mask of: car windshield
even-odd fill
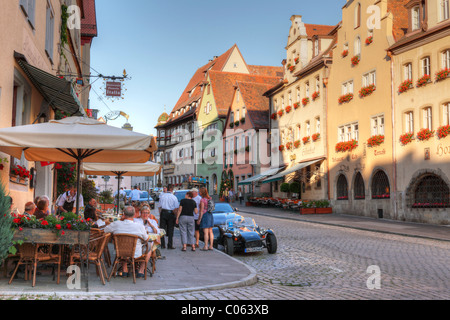
[[[185,199],[186,193],[189,191],[176,191],[174,194],[177,198],[179,202],[183,199]]]
[[[238,228],[252,230],[256,228],[257,226],[254,220],[254,219],[237,215],[232,219],[227,219],[226,222],[226,226],[229,228]]]
[[[216,203],[215,206],[215,210],[211,213],[230,213],[234,212],[234,209],[227,203]]]

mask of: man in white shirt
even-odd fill
[[[138,190],[136,185],[133,190],[130,193],[130,200],[133,201],[140,201],[140,197],[141,191]]]
[[[59,197],[59,201],[56,204],[57,208],[59,212],[73,212],[74,208],[76,205],[76,201],[77,193],[74,186],[70,186],[67,192],[66,192]],[[84,204],[82,195],[80,193],[79,198],[79,208],[84,207]]]
[[[173,236],[175,225],[176,219],[176,215],[178,211],[179,206],[179,202],[176,196],[172,194],[173,187],[169,185],[168,191],[160,196],[158,204],[158,208],[160,213],[160,228],[164,229],[168,238],[168,249],[175,249],[173,246]],[[165,236],[161,238],[161,248],[165,249]]]
[[[136,223],[134,222],[135,210],[133,207],[129,206],[124,208],[124,215],[125,219],[122,221],[116,221],[105,227],[105,233],[120,234],[129,234],[136,235],[140,237],[137,241],[134,258],[142,257],[142,249],[143,241],[148,241],[149,237],[145,228],[143,224]],[[140,278],[144,277],[145,264],[142,263],[140,266],[137,277]],[[126,263],[122,263],[122,269],[123,271],[122,276],[128,276],[128,267]],[[151,251],[149,251],[145,258],[147,262],[151,255]]]

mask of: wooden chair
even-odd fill
[[[106,284],[105,279],[107,276],[107,272],[104,261],[103,256],[104,250],[110,238],[111,234],[100,234],[97,238],[90,239],[89,244],[89,254],[88,258],[89,262],[95,264],[96,266],[97,275],[99,275],[101,280],[104,286]],[[70,260],[70,265],[77,264],[81,263],[80,252],[72,252]]]
[[[111,236],[110,238],[106,244],[103,252],[106,265],[109,267],[111,266],[111,257],[108,246],[109,241],[113,240],[112,239]],[[90,233],[90,238],[92,239],[97,238],[105,234],[104,229],[105,228],[91,228]]]
[[[127,234],[114,234],[113,237],[116,255],[111,272],[108,278],[108,282],[114,274],[115,277],[116,270],[118,266],[119,262],[131,263],[132,270],[133,276],[133,282],[136,283],[135,264],[138,263],[145,263],[144,272],[144,279],[147,280],[147,267],[148,263],[146,259],[150,249],[147,241],[135,235]],[[134,258],[137,241],[140,238],[143,244],[142,249],[143,254],[139,258]]]
[[[32,277],[32,287],[35,287],[36,279],[37,265],[38,263],[55,264],[58,266],[57,277],[57,284],[60,284],[61,255],[61,246],[58,247],[59,254],[52,254],[52,246],[50,246],[45,250],[40,250],[46,245],[26,243],[19,246],[19,255],[20,257],[10,280],[9,279],[9,284],[11,284],[15,276],[20,265],[25,265],[25,279],[27,282],[28,277]]]

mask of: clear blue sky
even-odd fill
[[[281,66],[281,62],[286,56],[285,48],[292,15],[302,15],[304,23],[336,25],[341,19],[341,9],[347,0],[318,0],[313,2],[302,0],[228,0],[224,1],[210,0],[129,0],[96,0],[98,31],[98,37],[94,39],[91,55],[91,67],[101,74],[121,76],[124,68],[133,79],[126,81],[126,92],[123,100],[112,102],[104,97],[101,90],[103,80],[98,80],[93,86],[90,97],[92,108],[100,110],[99,115],[103,116],[111,110],[121,110],[130,116],[129,120],[135,131],[147,134],[155,134],[154,126],[165,105],[169,114],[194,72],[214,56],[222,54],[236,43],[248,64],[259,65]],[[108,124],[120,127],[127,121],[122,117]],[[103,103],[97,94],[103,97]]]

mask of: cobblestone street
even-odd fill
[[[295,221],[249,214],[244,214],[254,218],[260,226],[274,229],[278,239],[278,252],[271,256],[267,252],[250,254],[237,254],[233,257],[256,269],[258,276],[257,284],[245,287],[219,290],[193,292],[163,295],[121,296],[101,295],[89,298],[83,295],[67,297],[67,299],[130,300],[417,300],[450,300],[450,246],[449,242],[410,237]],[[380,267],[381,277],[380,288],[370,290],[366,284],[372,273],[367,272],[368,267],[374,265]]]

